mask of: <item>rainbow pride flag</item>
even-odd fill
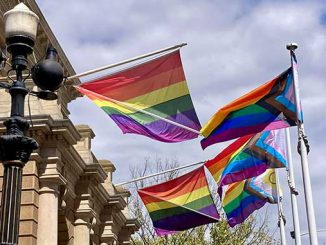
[[[219,215],[210,193],[204,170],[204,166],[203,166],[179,177],[163,183],[138,190],[139,195],[147,209],[152,220],[155,230],[158,235],[162,235],[171,234],[205,224],[217,222],[219,218]]]
[[[201,126],[196,114],[188,89],[185,76],[182,65],[179,50],[122,71],[90,82],[84,83],[76,88],[84,94],[100,107],[108,114],[124,133],[131,133],[143,135],[159,141],[168,142],[180,142],[198,137]]]
[[[237,138],[245,135],[258,133],[262,131],[282,128],[291,126],[295,126],[297,121],[303,119],[298,117],[297,119],[293,80],[293,72],[291,67],[279,76],[234,101],[220,109],[206,124],[201,130],[202,135],[205,137],[201,142],[202,148],[204,149],[213,144]]]
[[[227,217],[229,225],[232,227],[243,222],[246,218],[256,210],[260,209],[262,207],[268,202],[273,204],[277,202],[277,197],[275,177],[275,169],[268,169],[261,175],[254,178],[234,183],[228,186],[222,199],[222,205]]]
[[[283,129],[277,130],[266,131],[253,135],[248,135],[241,137],[231,144],[213,159],[207,161],[205,165],[211,173],[220,186],[226,185],[260,175],[268,168],[281,168],[287,166],[287,156],[285,144],[285,133]]]

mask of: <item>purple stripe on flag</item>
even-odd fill
[[[211,204],[213,205],[210,205],[206,207],[199,210],[198,212],[203,213],[210,216],[215,218],[218,219],[219,219],[220,216],[219,215],[216,208],[215,204]]]
[[[180,231],[175,231],[167,230],[160,228],[158,228],[154,227],[154,229],[156,233],[158,236],[171,235],[176,233]]]
[[[205,224],[218,222],[219,215],[216,209],[215,204],[213,204],[198,211],[207,215],[205,215],[195,212],[191,211],[181,214],[172,216],[159,220],[152,222],[158,235],[163,235],[170,234],[174,233],[178,231],[182,231],[187,229]],[[210,214],[205,214],[207,212]],[[208,217],[211,215],[213,217]]]
[[[192,110],[194,109],[182,112],[181,112],[175,115],[164,118],[182,125],[199,131],[201,127],[201,126],[198,120],[196,120],[196,114],[194,110]],[[155,121],[147,124],[144,124],[145,127],[153,128],[157,127],[164,126],[164,124],[170,125],[174,125],[172,124],[163,120],[158,119],[158,120]]]
[[[127,116],[114,114],[109,115],[112,119],[119,127],[122,131],[124,133],[140,134],[145,135],[153,139],[158,140],[164,142],[179,142],[191,139],[197,138],[199,135],[188,130],[161,120],[158,120],[147,125],[143,125],[134,120]]]
[[[236,182],[241,181],[245,179],[251,178],[259,175],[265,172],[265,171],[268,167],[266,164],[262,163],[256,166],[250,167],[238,172],[231,172],[231,173],[224,176],[222,174],[219,184],[219,186],[222,186],[230,184]]]
[[[267,201],[266,200],[258,199],[254,201],[250,203],[251,204],[247,206],[243,208],[244,207],[238,207],[241,208],[241,212],[236,216],[228,218],[228,222],[230,226],[230,227],[234,227],[234,226],[243,222],[248,216],[254,212],[254,211],[259,209],[265,205]]]

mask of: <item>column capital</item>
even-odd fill
[[[42,156],[42,160],[40,164],[38,164],[38,170],[40,178],[44,176],[53,176],[60,175],[62,174],[63,164],[61,160],[61,156],[56,154],[58,154],[57,149],[52,148],[54,149],[47,149],[48,152],[46,153],[52,152],[50,153],[55,154],[57,155],[55,156]]]
[[[92,163],[94,164],[87,164],[85,169],[84,170],[84,174],[81,178],[81,180],[86,180],[93,181],[95,185],[96,184],[103,183],[107,177],[107,175],[101,165],[97,163]]]
[[[113,195],[115,196],[110,196],[108,203],[108,205],[107,205],[109,209],[119,211],[123,210],[127,205],[127,203],[124,198],[120,195]]]
[[[132,244],[130,243],[131,235],[134,233],[140,228],[140,224],[137,219],[128,219],[125,224],[120,231],[118,237],[118,241],[119,239],[120,244]]]
[[[99,164],[100,164],[107,175],[107,177],[102,185],[110,195],[115,193],[114,188],[112,181],[113,181],[113,173],[116,169],[114,165],[111,161],[107,160],[98,160]]]
[[[100,244],[103,245],[113,245],[117,244],[118,238],[118,236],[116,234],[112,233],[108,234],[106,234],[101,236],[100,239]]]
[[[80,208],[75,211],[75,218],[77,219],[81,219],[85,221],[86,222],[90,222],[94,219],[96,215],[95,211],[91,208]]]
[[[100,236],[100,243],[104,245],[108,245],[115,244],[118,240],[118,234],[120,227],[117,226],[113,220],[113,219],[112,215],[105,215],[108,216],[105,221],[101,224],[103,230],[101,235]]]
[[[90,229],[92,224],[95,214],[96,213],[91,212],[86,213],[88,212],[81,211],[83,212],[77,213],[75,214],[75,218],[74,225],[87,225]]]
[[[91,195],[92,194],[86,193],[85,194],[81,194],[76,197],[75,202],[75,207],[77,204],[77,208],[75,212],[75,224],[77,225],[81,225],[85,224],[89,225],[89,223],[96,219],[96,213],[93,208],[94,204],[94,201]]]
[[[39,177],[40,185],[39,194],[46,193],[44,192],[51,193],[49,192],[58,194],[59,192],[59,186],[64,185],[68,182],[67,181],[61,174],[55,174],[51,175],[43,175]]]

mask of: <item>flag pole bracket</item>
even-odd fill
[[[298,143],[297,148],[298,154],[301,155],[301,151],[300,140],[302,139],[306,148],[307,152],[308,155],[310,151],[310,147],[309,142],[307,137],[301,129],[300,131],[300,135],[298,139]]]
[[[286,224],[286,219],[284,214],[282,212],[279,216],[278,223],[278,227],[280,227],[280,223],[282,219],[285,226]]]

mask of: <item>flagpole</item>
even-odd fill
[[[295,188],[294,172],[293,167],[292,155],[291,148],[290,133],[289,128],[286,128],[286,142],[287,152],[288,170],[287,168],[288,174],[288,184],[290,188],[291,196],[292,217],[293,219],[294,232],[295,244],[297,245],[301,245],[300,227],[297,202],[297,197],[298,193]]]
[[[112,68],[129,63],[134,61],[152,56],[158,54],[183,47],[184,46],[188,44],[186,43],[182,43],[180,44],[155,51],[131,58],[123,61],[105,66],[101,67],[91,70],[78,74],[70,76],[66,78],[66,81],[74,78],[78,78],[89,75],[95,73]]]
[[[305,196],[307,217],[310,242],[311,245],[318,245],[318,239],[316,225],[315,214],[314,210],[312,193],[310,175],[309,173],[307,145],[306,146],[307,140],[304,131],[304,125],[302,120],[299,119],[297,123],[298,137],[299,138],[298,147],[299,153],[301,157],[301,162],[303,179],[304,191]],[[301,119],[301,109],[299,91],[298,75],[296,67],[295,50],[298,46],[296,43],[291,43],[286,46],[289,51],[290,49],[291,63],[293,71],[293,77],[295,97],[297,113],[297,118]]]
[[[280,232],[281,242],[282,245],[286,245],[285,227],[285,221],[283,213],[282,202],[283,197],[281,193],[279,179],[278,173],[278,169],[275,169],[276,185],[277,194],[278,200],[277,204],[278,206],[278,224],[280,228]]]
[[[103,95],[99,95],[102,97],[111,102],[117,104],[126,108],[130,110],[137,111],[141,112],[145,114],[161,120],[174,125],[181,128],[185,129],[199,135],[201,135],[200,131],[194,129],[178,123],[162,117],[150,112],[134,107],[129,104],[128,103],[113,99]],[[86,90],[87,90],[88,93],[93,94],[96,96],[100,96],[94,92],[84,88],[81,89]],[[78,86],[73,86],[77,89]]]
[[[202,162],[198,162],[187,165],[182,166],[167,170],[157,173],[156,173],[141,177],[128,181],[115,184],[115,186],[120,186],[128,184],[139,181],[149,178],[164,174],[175,171],[182,169],[191,167],[197,165],[205,163],[205,161],[200,161]]]

